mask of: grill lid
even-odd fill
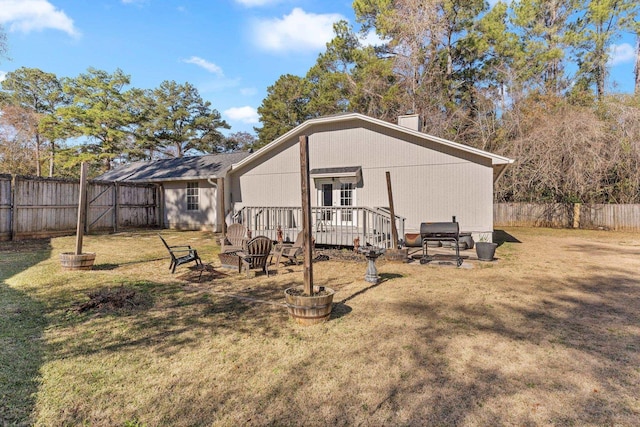
[[[421,236],[422,238],[429,237],[457,237],[459,233],[459,224],[456,222],[422,222],[420,228]]]

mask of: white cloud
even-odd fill
[[[334,37],[333,24],[338,21],[346,18],[339,14],[319,14],[307,13],[299,8],[294,8],[290,14],[285,16],[281,19],[277,18],[257,21],[254,29],[255,43],[263,49],[276,52],[293,51],[307,51],[322,50],[329,41]]]
[[[371,30],[364,36],[359,36],[359,40],[362,45],[365,46],[378,46],[382,45],[386,43],[386,41],[379,36],[375,31],[376,30]]]
[[[255,124],[259,123],[259,116],[256,109],[252,107],[248,106],[242,107],[233,107],[224,111],[223,115],[227,117],[231,120],[238,121],[248,124]]]
[[[249,88],[244,88],[240,89],[240,93],[244,96],[252,96],[256,94],[257,93],[257,89],[252,87],[247,87]]]
[[[265,6],[265,5],[278,3],[281,0],[235,0],[236,2],[237,3],[247,7]]]
[[[3,71],[0,71],[0,82],[4,81],[6,78],[6,76],[7,72]]]
[[[623,63],[635,61],[636,57],[636,53],[634,48],[628,43],[622,43],[624,44],[610,46],[609,51],[609,56],[608,65],[612,66]]]
[[[64,11],[56,9],[48,0],[0,0],[0,24],[8,24],[9,31],[21,31],[27,33],[35,30],[54,29],[63,31],[73,36],[79,36],[80,34],[74,26],[73,20],[66,15]]]
[[[215,64],[211,62],[206,61],[206,60],[196,56],[193,56],[187,59],[182,62],[193,64],[198,66],[210,72],[218,75],[222,77],[224,74],[222,68]]]

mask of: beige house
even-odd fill
[[[463,232],[489,236],[493,229],[493,185],[513,160],[468,146],[421,133],[419,116],[401,116],[397,125],[356,113],[349,113],[309,120],[252,154],[233,164],[226,175],[225,198],[227,221],[242,222],[255,234],[265,234],[275,239],[278,227],[283,230],[285,237],[292,240],[300,229],[301,193],[299,136],[308,136],[313,230],[316,241],[321,244],[351,245],[356,237],[362,242],[382,246],[389,244],[391,219],[389,214],[386,172],[390,172],[397,225],[401,235],[405,232],[419,232],[421,222],[446,222],[455,217]]]
[[[350,246],[357,237],[363,245],[391,246],[391,225],[386,178],[386,172],[390,173],[397,227],[401,238],[407,233],[419,232],[421,222],[449,222],[455,216],[462,232],[472,232],[476,239],[483,234],[490,238],[493,228],[493,185],[513,160],[420,132],[419,116],[400,116],[398,125],[355,113],[310,119],[254,153],[241,152],[131,163],[102,175],[101,180],[157,183],[162,186],[164,228],[222,230],[224,223],[241,222],[255,235],[265,235],[276,240],[279,228],[286,239],[293,241],[301,228],[300,136],[308,136],[311,189],[313,234],[318,244]]]

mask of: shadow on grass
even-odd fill
[[[569,278],[553,288],[536,288],[536,283],[524,283],[540,298],[525,308],[520,304],[509,305],[506,301],[500,306],[507,311],[498,312],[490,305],[469,305],[416,302],[412,304],[404,303],[398,310],[428,319],[427,324],[419,329],[420,340],[429,345],[427,352],[418,344],[414,357],[421,368],[433,373],[433,378],[426,382],[398,384],[406,397],[406,391],[440,384],[439,391],[422,406],[429,409],[418,409],[409,416],[410,424],[425,419],[446,420],[446,424],[457,426],[485,402],[509,398],[523,392],[523,388],[548,387],[567,393],[566,407],[571,407],[571,414],[551,413],[545,422],[551,425],[627,425],[617,417],[624,415],[622,420],[639,419],[640,411],[633,401],[616,396],[637,395],[637,367],[640,363],[640,342],[635,330],[640,322],[640,281],[634,271],[609,269],[609,274],[596,273],[587,278],[581,277]],[[449,345],[458,338],[482,335],[490,337],[486,349],[479,345],[474,348],[474,360],[490,354],[492,346],[499,342],[518,346],[529,345],[536,350],[547,347],[555,354],[573,354],[580,359],[580,365],[572,365],[572,361],[548,359],[548,364],[567,363],[574,372],[566,377],[549,378],[544,366],[529,371],[523,370],[507,375],[500,370],[472,366],[464,376],[453,374],[445,355],[450,352]],[[574,383],[576,375],[586,383],[592,381],[599,386],[590,393],[580,393],[580,383]],[[518,425],[536,425],[535,417],[522,415]],[[497,417],[494,421],[482,420],[485,425],[502,425],[506,420]],[[392,392],[388,401],[383,401],[380,405],[392,405],[394,396]],[[401,402],[395,402],[400,408]]]
[[[118,263],[102,263],[93,265],[93,270],[100,270],[105,271],[114,270],[120,267],[128,265],[142,264],[147,263],[158,261],[165,259],[169,260],[169,258],[164,257],[160,258],[141,260],[137,260],[128,262]]]
[[[499,246],[503,244],[504,243],[522,243],[522,242],[512,235],[503,230],[495,230],[494,233],[494,238],[495,238],[494,242],[498,244]]]
[[[348,305],[341,301],[333,304],[332,313],[331,311],[330,320],[332,320],[337,319],[347,315],[352,312],[352,308]]]
[[[11,242],[3,242],[0,249],[0,379],[0,425],[31,425],[30,417],[35,405],[35,398],[39,383],[39,371],[44,359],[44,344],[42,339],[46,321],[44,316],[45,310],[42,304],[23,291],[8,284],[10,278],[49,258],[51,253],[50,239],[42,240]]]

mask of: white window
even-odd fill
[[[340,206],[344,207],[348,207],[353,206],[354,183],[341,183],[340,190]],[[342,221],[352,221],[352,209],[346,209],[342,211]]]
[[[187,199],[187,211],[195,211],[199,209],[199,189],[198,182],[187,182],[187,191],[186,195]]]

